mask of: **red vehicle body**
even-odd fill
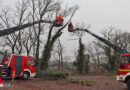
[[[117,77],[117,80],[120,81],[121,81],[127,84],[128,89],[130,90],[130,53],[125,53],[127,54],[122,54],[121,58],[121,62],[118,66],[118,70],[117,75],[118,73]]]
[[[0,73],[1,71],[0,76],[3,77],[9,77],[13,78],[22,77],[24,79],[29,79],[27,78],[36,76],[36,70],[35,59],[29,56],[16,55],[14,54],[12,55],[10,56],[12,57],[6,57],[3,62],[1,66],[0,64]]]

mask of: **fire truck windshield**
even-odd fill
[[[28,60],[28,64],[34,66],[35,65],[35,61],[33,60]]]
[[[130,56],[122,56],[121,64],[129,64],[130,62]]]

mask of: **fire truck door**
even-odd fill
[[[20,56],[15,56],[15,64],[14,65],[16,69],[15,73],[16,71],[16,76],[20,76],[21,74],[22,61],[22,57]]]

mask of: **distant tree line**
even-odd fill
[[[78,73],[83,74],[84,74],[90,71],[91,68],[93,68],[95,72],[95,73],[99,71],[100,71],[100,73],[106,72],[110,72],[112,73],[117,71],[118,64],[119,64],[121,59],[120,56],[121,58],[121,53],[115,50],[114,50],[110,47],[97,39],[94,40],[89,42],[86,46],[83,43],[85,42],[82,42],[82,38],[83,34],[78,32],[79,40],[79,45],[78,50],[74,52],[75,59],[76,59],[73,64],[76,68],[78,72]],[[103,30],[102,31],[101,33],[103,38],[110,42],[116,46],[120,47],[121,48],[126,51],[130,51],[130,43],[129,39],[130,37],[130,33],[128,32],[123,32],[119,29],[117,29],[112,26]],[[84,57],[88,56],[87,57],[87,58]],[[76,33],[77,35],[77,32]]]
[[[117,71],[117,67],[120,62],[121,58],[120,59],[121,53],[118,53],[120,52],[114,50],[110,47],[100,41],[96,39],[95,40],[91,42],[86,46],[87,52],[88,54],[89,52],[90,58],[90,62],[93,67],[95,67],[95,69],[100,69],[104,71],[105,72],[113,72]],[[117,29],[111,26],[111,27],[108,28],[103,30],[102,30],[101,34],[102,32],[103,38],[104,38],[114,44],[114,45],[118,46],[124,50],[129,51],[130,51],[130,43],[129,39],[130,37],[130,33],[128,32],[123,32],[119,29]]]

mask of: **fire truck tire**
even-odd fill
[[[27,80],[30,76],[28,72],[24,72],[22,78],[25,80]]]
[[[127,81],[127,86],[128,90],[130,90],[130,77]]]

